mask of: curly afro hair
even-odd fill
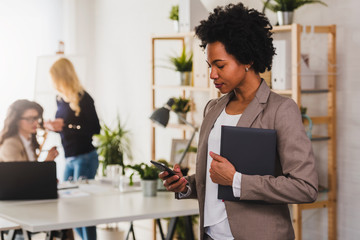
[[[200,25],[195,28],[196,34],[201,41],[201,47],[205,48],[208,43],[220,42],[224,45],[227,52],[232,55],[242,64],[250,64],[256,73],[263,73],[266,69],[270,71],[271,69],[273,55],[275,54],[275,50],[273,46],[272,31],[271,33],[272,27],[265,15],[253,9],[249,9],[241,3],[235,4],[230,4],[224,7],[219,7],[215,8],[213,13],[210,14],[207,20],[201,20]]]

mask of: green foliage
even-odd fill
[[[102,162],[103,170],[102,168],[103,175],[107,175],[105,173],[106,166],[112,164],[118,164],[122,166],[122,171],[123,175],[125,174],[124,165],[124,158],[125,154],[131,161],[132,156],[130,144],[130,140],[128,136],[129,131],[125,130],[123,124],[122,126],[119,117],[117,117],[117,125],[113,130],[108,126],[104,123],[102,125],[100,134],[95,134],[95,141],[100,160],[101,164]]]
[[[138,164],[132,165],[127,165],[126,168],[130,168],[134,170],[139,174],[141,179],[146,180],[156,180],[160,171],[154,166],[145,164],[146,163],[142,163]],[[133,184],[133,177],[134,173],[133,172],[130,176],[130,181],[129,185],[132,186]]]
[[[186,52],[186,48],[184,47],[180,56],[172,57],[170,57],[170,61],[174,66],[176,71],[183,72],[185,72],[192,71],[192,67],[193,63],[192,59],[193,57],[193,53],[191,52],[189,56]]]
[[[190,146],[187,152],[188,153],[197,153],[197,147],[193,146]],[[177,153],[183,153],[185,149],[181,149],[177,151],[179,152]]]
[[[300,110],[302,115],[305,115],[307,111],[307,107],[300,106]]]
[[[179,6],[177,5],[173,5],[175,6],[172,6],[169,17],[169,19],[176,21],[180,20],[179,19]]]
[[[177,239],[180,240],[186,240],[186,221],[185,217],[179,217],[177,222],[175,230]],[[199,215],[195,215],[191,216],[192,225],[198,223],[198,219]],[[169,221],[170,221],[170,218],[164,218]]]
[[[173,98],[174,100],[174,104],[172,106],[172,110],[174,110],[176,112],[185,113],[189,112],[191,108],[190,103],[190,99],[180,97],[178,98]]]
[[[300,7],[307,4],[312,4],[317,3],[327,6],[327,4],[321,1],[317,0],[272,0],[266,5],[264,6],[274,12],[281,11],[287,11],[291,12]],[[266,2],[263,3],[266,4]]]

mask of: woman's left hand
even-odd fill
[[[226,186],[232,186],[233,180],[234,175],[236,171],[233,165],[225,158],[221,156],[210,151],[210,155],[213,159],[211,163],[210,170],[209,169],[210,175],[210,177],[214,183],[215,183]]]
[[[46,158],[45,161],[54,161],[54,160],[59,154],[56,147],[55,146],[50,149]]]

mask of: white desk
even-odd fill
[[[4,231],[8,230],[19,229],[21,228],[19,224],[14,223],[2,218],[0,218],[0,231]]]
[[[122,193],[113,191],[111,192],[106,192],[70,198],[61,198],[54,200],[28,201],[0,201],[0,216],[18,224],[24,229],[31,232],[58,230],[86,226],[92,226],[100,224],[125,221],[131,221],[143,219],[154,219],[199,214],[197,200],[178,200],[174,199],[174,193],[166,192],[158,192],[158,197],[143,197],[142,192],[134,192]]]

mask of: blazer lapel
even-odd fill
[[[252,124],[259,114],[261,112],[262,112],[270,94],[270,88],[269,88],[264,80],[263,79],[256,94],[254,98],[246,108],[243,113],[237,124],[237,126],[242,127],[251,127]]]
[[[233,92],[231,92],[223,97],[223,98],[218,99],[216,104],[211,111],[209,111],[205,119],[204,119],[202,128],[205,129],[204,135],[204,139],[208,139],[209,134],[215,122],[221,113],[222,111],[226,106],[229,101],[233,96]]]
[[[198,169],[197,174],[197,179],[199,179],[204,182],[201,183],[202,189],[199,191],[205,191],[206,169],[208,149],[208,139],[211,129],[212,129],[215,122],[233,95],[233,93],[230,93],[216,100],[217,102],[207,114],[202,123],[201,129],[203,133],[201,135],[199,139],[199,146],[198,159],[201,159],[201,161],[197,161],[197,165],[196,168]]]

